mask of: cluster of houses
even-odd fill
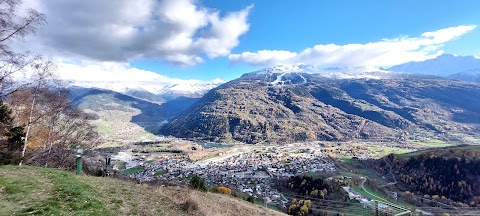
[[[258,199],[262,199],[267,203],[275,204],[283,206],[288,202],[283,195],[275,189],[274,184],[278,184],[279,180],[306,173],[323,172],[331,172],[336,170],[334,163],[318,148],[310,146],[287,145],[285,146],[268,146],[252,148],[251,150],[218,158],[210,161],[199,161],[195,162],[191,161],[187,157],[171,154],[166,154],[160,157],[156,161],[139,163],[140,171],[129,175],[142,182],[148,181],[159,180],[166,182],[172,182],[178,185],[184,185],[188,184],[189,178],[194,175],[202,177],[209,186],[225,186],[245,195],[254,197]]]

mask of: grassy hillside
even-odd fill
[[[84,176],[76,176],[69,172],[35,167],[0,166],[0,215],[28,215],[32,214],[41,215],[173,215],[282,215],[281,213],[250,204],[244,201],[218,194],[206,193],[178,188],[160,188],[143,185],[107,178]]]

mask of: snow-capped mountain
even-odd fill
[[[447,54],[445,54],[433,59],[417,62],[410,62],[388,68],[388,70],[392,71],[401,72],[418,73],[423,74],[440,76],[447,77],[451,75],[468,71],[476,69],[480,69],[480,58],[473,56],[462,56]]]
[[[384,70],[376,67],[370,66],[342,67],[331,67],[325,68],[321,66],[302,64],[295,65],[282,65],[264,69],[243,75],[242,77],[255,76],[263,76],[263,79],[270,82],[270,84],[275,86],[287,84],[293,84],[306,83],[309,81],[309,77],[313,76],[317,78],[340,79],[374,79],[389,78],[387,77],[398,75],[398,73]]]
[[[361,138],[395,139],[408,131],[423,130],[446,134],[449,132],[469,130],[477,127],[472,124],[480,122],[480,84],[463,82],[439,77],[420,74],[392,72],[373,67],[346,67],[324,68],[312,65],[282,65],[245,74],[239,78],[223,84],[207,93],[191,107],[164,126],[161,131],[166,135],[189,138],[202,138],[207,140],[222,141],[234,140],[246,143],[291,143],[312,140],[347,140]]]
[[[258,71],[252,72],[255,73],[260,74],[283,73],[300,73],[317,74],[328,75],[333,73],[348,74],[360,74],[374,72],[389,72],[382,69],[376,67],[370,66],[363,66],[341,67],[327,67],[327,68],[320,66],[316,65],[304,64],[298,64],[294,65],[281,65],[263,69]]]
[[[73,85],[84,87],[97,88],[105,89],[127,94],[130,92],[147,92],[156,95],[162,95],[164,94],[169,95],[188,96],[192,96],[197,97],[202,95],[209,90],[225,82],[222,80],[207,81],[187,80],[177,80],[177,82],[173,82],[158,80],[153,80],[151,81],[105,81],[71,81]]]
[[[225,82],[218,78],[213,80],[207,81],[188,79],[170,78],[151,71],[141,70],[124,64],[116,63],[101,63],[94,65],[88,65],[84,66],[64,63],[60,63],[58,72],[60,78],[71,83],[70,85],[91,88],[98,88],[110,90],[121,93],[128,94],[133,92],[132,96],[152,94],[155,95],[168,95],[174,97],[178,96],[199,97],[209,90]],[[147,96],[152,98],[152,95]]]

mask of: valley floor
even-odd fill
[[[394,193],[399,196],[406,190],[402,189],[391,191],[385,188],[395,188],[396,180],[392,173],[380,173],[362,162],[383,157],[392,153],[402,157],[433,149],[451,148],[460,144],[460,141],[453,142],[436,139],[418,139],[407,142],[388,142],[381,140],[355,140],[347,142],[327,142],[323,141],[277,145],[245,145],[241,144],[229,145],[214,143],[207,143],[184,140],[176,138],[163,138],[156,141],[134,143],[121,147],[109,148],[105,151],[96,149],[106,155],[113,156],[112,165],[116,173],[120,173],[139,182],[157,182],[161,184],[185,186],[192,175],[197,175],[204,179],[209,187],[224,186],[243,196],[255,198],[259,203],[267,203],[269,207],[277,208],[286,213],[290,202],[295,195],[288,194],[292,191],[283,191],[281,180],[287,179],[292,176],[303,175],[324,178],[334,177],[350,179],[357,179],[357,184],[350,187],[356,198],[348,201],[348,206],[353,202],[362,206],[377,200],[399,212],[409,211],[413,206],[400,197],[396,199],[391,197]],[[323,205],[323,199],[319,203],[312,202],[316,206]],[[478,146],[467,145],[468,148],[477,148]],[[332,207],[332,211],[344,211]],[[377,182],[372,187],[371,182]]]

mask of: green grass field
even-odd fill
[[[215,154],[208,155],[207,157],[201,159],[201,161],[210,159],[215,158],[220,156],[220,154],[219,153],[215,153]]]
[[[388,202],[388,201],[385,196],[381,193],[376,191],[369,187],[365,185],[365,189],[369,192],[375,196],[373,196],[368,193],[365,191],[359,186],[354,186],[351,188],[357,192],[363,196],[361,197],[369,198],[375,200],[385,201]]]
[[[111,162],[115,165],[116,165],[119,170],[124,170],[126,167],[126,162],[120,161],[113,161],[115,162]]]
[[[0,184],[4,189],[4,193],[0,202],[0,215],[9,215],[8,213],[18,212],[19,214],[56,215],[66,215],[70,212],[75,212],[79,215],[108,215],[109,211],[107,210],[106,205],[96,198],[95,199],[96,192],[92,187],[87,184],[80,182],[71,174],[54,170],[50,170],[39,173],[42,176],[23,176],[26,178],[19,178],[19,176],[3,175],[0,178]],[[27,201],[31,205],[25,208],[23,202]],[[36,186],[40,184],[46,185],[44,189]],[[9,167],[6,169],[15,169],[19,170],[20,168]],[[35,194],[42,194],[38,198]],[[26,175],[23,173],[17,173],[20,175]],[[49,195],[44,194],[47,190]]]
[[[106,135],[112,134],[114,132],[113,127],[114,127],[112,122],[99,121],[101,122],[96,122],[95,125],[99,134]]]
[[[403,154],[399,154],[398,157],[402,159],[407,159],[413,156],[417,156],[425,153],[434,152],[438,155],[450,156],[454,153],[449,152],[452,151],[456,151],[455,156],[461,156],[461,155],[463,151],[470,151],[468,150],[479,152],[480,150],[480,146],[476,145],[463,145],[461,146],[452,146],[440,148],[422,150],[420,151],[411,152]]]
[[[131,175],[129,174],[134,174],[139,172],[144,171],[143,167],[139,166],[134,166],[136,167],[132,167],[128,169],[124,170],[121,171],[122,174]]]
[[[387,147],[368,147],[368,149],[374,152],[374,157],[382,157],[393,153],[394,154],[402,154],[406,153],[411,152],[411,150],[399,148]]]
[[[449,143],[446,142],[441,140],[435,139],[431,139],[431,140],[420,142],[421,141],[415,142],[414,142],[415,144],[426,147],[444,147],[455,146],[455,144]]]
[[[339,155],[335,156],[342,159],[352,159],[353,157],[353,156]]]
[[[370,179],[375,179],[382,183],[383,184],[389,183],[384,179],[383,179],[381,175],[373,170],[367,167],[359,161],[354,159],[344,159],[344,161],[343,165],[345,166],[346,170],[342,172],[339,172],[339,174],[349,177],[360,176],[364,176]]]

